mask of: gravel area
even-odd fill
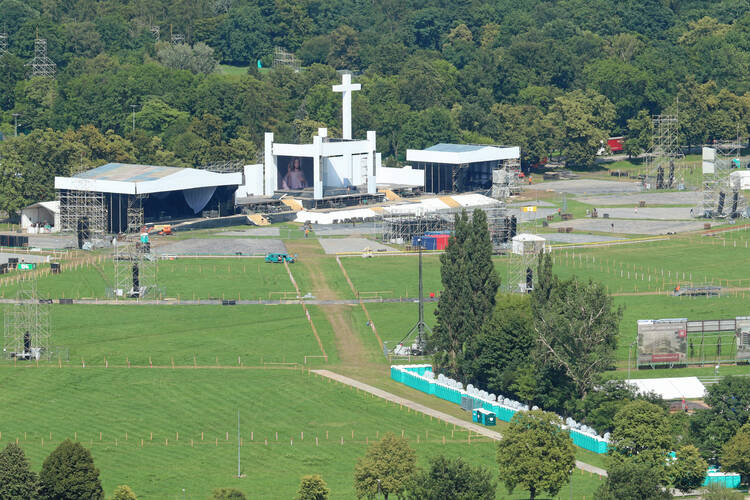
[[[29,247],[32,247],[52,249],[77,248],[77,237],[73,234],[53,234],[29,235]]]
[[[30,254],[22,253],[0,253],[0,263],[7,263],[9,258],[17,258],[21,261],[35,263],[47,262],[47,256],[43,255]]]
[[[226,231],[218,233],[219,235],[224,236],[240,236],[253,237],[280,236],[280,231],[278,227],[257,227],[243,230],[236,230]]]
[[[526,201],[513,203],[506,205],[511,208],[516,208],[526,206],[551,207],[555,206],[556,204],[542,200],[536,201]]]
[[[258,239],[220,238],[204,239],[194,238],[161,245],[154,248],[155,253],[165,255],[244,255],[248,256],[257,255],[265,255],[269,253],[286,253],[286,247],[282,241],[277,239]]]
[[[348,252],[360,252],[368,248],[374,251],[390,251],[395,249],[375,241],[362,238],[320,238],[319,241],[326,254],[332,254]]]
[[[366,222],[364,223],[358,223],[353,226],[350,224],[313,224],[312,227],[314,234],[321,236],[334,236],[347,235],[370,234],[379,234],[382,230],[376,223],[370,222]]]
[[[699,203],[702,199],[703,194],[698,191],[681,191],[677,192],[644,192],[636,194],[597,196],[578,198],[577,201],[597,206],[602,205],[637,205],[640,201],[644,201],[648,204],[670,205],[693,205]]]
[[[642,188],[641,183],[631,182],[626,182],[610,181],[591,179],[575,179],[569,180],[547,182],[525,187],[530,190],[553,190],[559,192],[565,192],[577,195],[615,193],[623,193],[640,192]]]
[[[613,220],[599,218],[595,219],[576,219],[569,221],[556,222],[549,225],[552,227],[572,227],[576,230],[583,231],[591,231],[608,232],[612,230],[611,225],[614,224],[614,232],[618,233],[631,234],[660,235],[672,233],[689,231],[702,229],[704,224],[702,221],[671,221],[649,220],[622,220],[624,219]]]
[[[524,222],[534,220],[545,219],[548,215],[552,215],[557,214],[557,209],[547,208],[543,208],[539,207],[536,212],[524,212],[518,208],[512,208],[508,210],[508,215],[515,215],[519,221]]]
[[[609,214],[609,218],[620,219],[648,219],[671,220],[692,220],[691,212],[692,208],[686,207],[652,208],[645,207],[645,208],[629,208],[612,208],[600,207],[596,209],[600,218],[605,214]]]
[[[539,233],[538,235],[550,241],[562,243],[590,243],[619,240],[623,238],[619,237],[573,233]]]

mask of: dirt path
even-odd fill
[[[347,312],[350,305],[332,304],[319,306],[324,313],[333,330],[336,340],[336,345],[340,361],[344,365],[361,366],[367,361],[366,350],[358,333],[354,330]],[[323,300],[334,300],[340,298],[328,283],[325,275],[322,270],[321,261],[326,258],[317,240],[313,239],[306,240],[295,240],[285,241],[289,252],[298,254],[299,259],[295,265],[302,265],[307,271],[317,298]]]
[[[500,433],[487,428],[436,410],[369,385],[333,372],[326,370],[311,370],[315,373],[370,393],[378,397],[400,405],[408,407],[416,411],[449,423],[466,429],[475,434],[487,437],[498,441],[503,438]],[[604,469],[582,462],[576,460],[576,467],[583,470],[602,476],[606,477],[607,473]]]

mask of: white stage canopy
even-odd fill
[[[483,145],[450,144],[440,143],[426,149],[422,150],[407,149],[406,158],[407,162],[414,162],[444,164],[458,165],[492,161],[499,161],[520,158],[520,147],[502,147]]]
[[[72,177],[55,177],[55,189],[98,192],[129,195],[159,193],[165,192],[206,188],[215,188],[221,186],[238,186],[243,184],[243,176],[242,172],[230,173],[218,173],[198,169],[115,163],[109,163],[100,167],[77,174]]]
[[[660,396],[665,400],[698,399],[705,397],[705,387],[697,377],[681,377],[677,378],[632,379],[625,382],[636,386],[641,393],[653,392]]]

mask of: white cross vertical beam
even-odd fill
[[[346,73],[342,75],[342,85],[334,85],[332,88],[334,92],[341,92],[343,97],[342,110],[342,135],[343,139],[352,139],[351,105],[352,99],[352,92],[361,90],[361,84],[351,84],[351,74]]]

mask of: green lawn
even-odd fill
[[[384,298],[395,297],[418,297],[418,256],[413,256],[381,256],[365,259],[358,257],[349,257],[340,259],[355,287],[363,296],[379,291]],[[440,273],[439,255],[423,255],[423,274],[424,292],[426,296],[431,292],[438,293],[442,288]]]
[[[302,364],[305,356],[321,355],[320,349],[300,305],[255,306],[218,306],[76,305],[51,305],[52,344],[68,350],[71,365],[81,366],[83,360],[89,366],[104,366],[106,357],[108,364],[126,365],[128,360],[132,365],[149,366],[149,360],[155,365],[185,365],[236,366],[240,363],[255,366],[270,362],[290,362]],[[327,353],[336,359],[335,346],[329,329],[319,333]],[[324,327],[323,320],[315,317],[314,321]],[[51,364],[58,364],[56,357]]]
[[[108,495],[119,484],[129,484],[140,498],[184,498],[205,498],[214,487],[237,487],[253,498],[292,498],[302,474],[321,473],[332,490],[331,498],[353,498],[353,473],[355,460],[364,454],[367,443],[390,431],[400,435],[402,430],[416,451],[422,467],[430,456],[442,453],[467,459],[495,470],[495,444],[474,437],[469,445],[466,433],[338,384],[298,372],[264,370],[51,368],[29,369],[0,368],[5,403],[0,408],[1,444],[18,439],[31,461],[33,469],[38,470],[47,454],[64,438],[76,438],[91,449]],[[574,498],[590,497],[602,480],[575,470],[572,482]],[[237,479],[237,414],[241,414],[242,470],[246,477]],[[501,487],[502,498],[524,498],[522,491],[508,497]],[[34,397],[30,397],[29,387],[35,387]],[[567,499],[568,487],[559,496]]]
[[[233,259],[198,259],[186,258],[171,260],[161,260],[156,263],[157,283],[163,297],[177,298],[187,300],[214,298],[223,299],[280,299],[280,292],[290,292],[295,291],[284,266],[264,263],[261,258]],[[60,298],[107,298],[107,289],[113,288],[114,274],[114,265],[112,260],[108,259],[99,264],[89,264],[74,270],[65,270],[59,275],[48,275],[40,277],[38,281],[38,292],[41,297]],[[14,297],[17,289],[15,284],[11,283],[0,288],[0,295],[4,297]]]

